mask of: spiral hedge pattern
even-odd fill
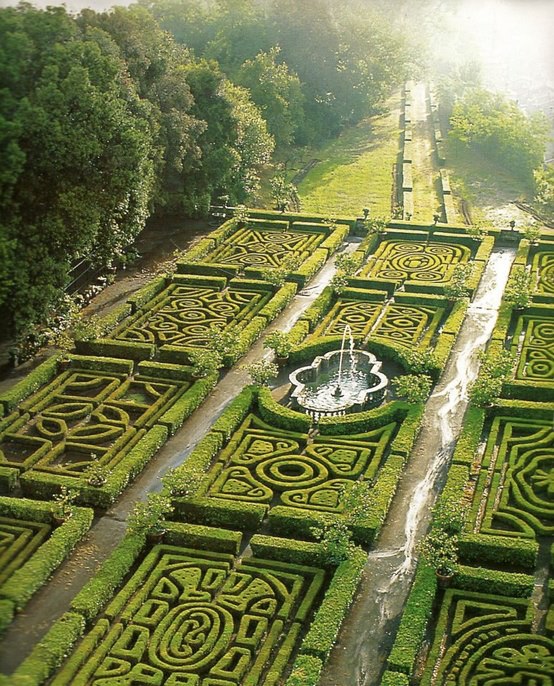
[[[520,315],[517,319],[512,346],[512,350],[517,355],[518,361],[515,376],[517,381],[530,381],[535,380],[543,382],[554,382],[554,317],[529,315]]]
[[[450,281],[453,269],[457,264],[467,262],[471,256],[470,249],[462,245],[430,241],[426,244],[420,241],[400,240],[385,240],[381,244],[375,254],[375,261],[371,262],[362,275],[371,278],[390,281],[400,281],[407,280],[423,284],[444,285]]]
[[[233,286],[222,290],[214,287],[200,287],[170,284],[161,297],[156,299],[152,305],[141,310],[133,317],[129,318],[115,336],[116,340],[144,343],[152,343],[158,346],[168,345],[182,347],[206,347],[209,343],[209,334],[212,326],[224,330],[232,324],[237,325],[252,318],[271,298],[271,290],[262,291]]]
[[[14,414],[0,438],[0,464],[24,471],[31,470],[58,476],[80,477],[93,461],[113,470],[123,455],[154,422],[190,386],[188,382],[157,379],[137,375],[109,374],[90,371],[69,370],[64,372],[41,391],[20,404],[20,412]]]
[[[250,267],[256,268],[279,267],[285,259],[295,256],[312,253],[315,249],[326,237],[325,232],[296,232],[292,230],[257,230],[252,228],[244,227],[231,235],[223,244],[206,256],[206,261],[221,264],[239,265],[243,268]]]
[[[325,571],[314,567],[253,558],[238,562],[232,555],[199,551],[168,545],[160,545],[152,548],[133,575],[106,610],[105,619],[99,620],[81,645],[79,652],[81,667],[76,674],[57,679],[58,684],[86,683],[95,686],[130,684],[166,686],[190,685],[235,686],[242,683],[263,683],[261,676],[278,659],[282,661],[295,647],[302,624],[310,614],[317,595],[325,588]]]
[[[211,498],[235,500],[252,503],[282,504],[304,509],[339,513],[343,511],[345,498],[355,480],[373,478],[386,457],[387,449],[397,429],[396,423],[392,422],[360,436],[353,436],[348,439],[316,436],[312,442],[306,435],[276,430],[251,414],[233,436],[211,470],[207,495]]]

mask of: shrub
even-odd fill
[[[394,379],[392,383],[396,393],[400,396],[405,398],[409,403],[422,403],[426,401],[430,392],[432,384],[432,379],[427,375],[421,373],[416,375],[403,375]]]
[[[275,363],[261,359],[260,361],[241,367],[243,369],[248,373],[253,383],[260,386],[266,386],[269,382],[269,381],[277,376],[279,372],[279,368]]]

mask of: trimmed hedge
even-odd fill
[[[164,542],[172,545],[197,548],[200,550],[207,550],[232,554],[237,555],[240,549],[243,536],[242,532],[231,531],[220,529],[215,529],[209,526],[170,522],[164,536]]]
[[[275,427],[302,433],[306,433],[311,429],[312,421],[308,415],[295,411],[280,404],[274,399],[269,388],[263,387],[258,390],[258,407],[260,415],[264,421]]]
[[[318,686],[323,665],[320,659],[309,655],[299,655],[295,661],[289,678],[285,681],[285,686]]]
[[[299,269],[288,277],[292,281],[294,281],[302,287],[324,266],[328,258],[328,251],[322,248],[316,248],[312,255],[303,262]]]
[[[250,411],[255,398],[257,398],[257,386],[251,385],[244,388],[231,402],[225,409],[221,416],[215,421],[211,428],[211,432],[219,432],[225,441],[229,440],[234,432],[244,420]]]
[[[110,356],[123,358],[137,361],[154,359],[156,348],[154,344],[150,344],[122,341],[116,341],[112,339],[97,339],[90,341],[75,341],[76,351],[80,354],[90,356]]]
[[[51,357],[30,372],[27,376],[6,392],[0,396],[0,403],[6,413],[12,412],[22,400],[26,399],[40,388],[50,382],[57,376],[60,354]]]
[[[128,534],[117,547],[111,555],[101,566],[94,576],[75,597],[70,606],[71,611],[80,615],[90,624],[111,599],[125,578],[129,574],[145,545],[145,535],[132,535]]]
[[[62,663],[77,640],[82,637],[85,629],[85,623],[81,615],[67,611],[56,621],[43,639],[38,643],[30,654],[13,674],[10,678],[12,686],[37,686],[44,683]]]
[[[409,686],[410,682],[408,676],[400,673],[387,670],[384,672],[380,686]]]
[[[530,575],[519,573],[513,573],[482,568],[477,568],[460,565],[457,568],[455,580],[456,587],[464,590],[475,591],[506,596],[527,598],[531,596],[534,584],[534,577]]]
[[[383,406],[364,411],[340,416],[324,417],[319,420],[318,428],[322,435],[347,435],[367,432],[390,421],[403,421],[406,417],[411,406],[412,408],[410,421],[413,431],[421,420],[421,413],[423,408],[414,406],[404,401],[394,401]],[[405,431],[397,444],[397,449],[403,444],[408,449],[408,438],[410,429]]]
[[[167,287],[169,281],[166,276],[159,276],[134,293],[128,300],[127,302],[131,304],[133,314],[134,313],[160,293]]]
[[[472,565],[490,565],[494,567],[505,566],[533,574],[537,561],[539,546],[536,541],[520,538],[512,538],[505,536],[498,536],[472,533],[468,533],[459,538],[459,545],[460,557],[463,562]]]
[[[258,534],[256,534],[249,540],[254,556],[280,561],[304,565],[328,565],[325,554],[320,543],[301,541]]]
[[[64,561],[90,528],[92,524],[94,514],[92,510],[83,508],[74,508],[72,515],[67,521],[53,531],[51,535],[30,558],[10,576],[0,589],[0,597],[12,602],[16,610],[21,610],[38,589],[43,586],[57,567]],[[52,511],[52,506],[43,504],[42,508]],[[13,512],[19,508],[10,507]],[[21,511],[25,511],[24,506]]]
[[[308,631],[300,649],[300,654],[313,656],[325,663],[337,639],[341,625],[356,593],[367,558],[366,554],[362,550],[358,549],[352,553],[351,557],[340,564],[337,569],[321,604]]]
[[[198,408],[217,384],[219,377],[219,373],[214,373],[198,380],[158,419],[158,423],[167,428],[170,435],[174,435],[182,425],[185,420]]]
[[[101,373],[111,373],[129,375],[133,373],[134,362],[131,360],[126,360],[118,358],[88,356],[73,354],[68,356],[71,371],[75,368],[89,371],[93,371]],[[63,359],[60,363],[63,364]]]
[[[431,617],[437,588],[437,581],[435,571],[426,565],[420,564],[417,570],[414,582],[406,603],[394,644],[387,660],[387,669],[394,672],[398,672],[412,676],[417,656],[426,633],[427,625]]]

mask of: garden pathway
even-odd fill
[[[417,83],[412,90],[411,110],[412,122],[412,169],[413,181],[414,221],[432,222],[434,213],[442,214],[442,203],[438,192],[439,188],[439,171],[438,162],[434,153],[433,138],[433,127],[428,103],[426,85],[422,83]]]

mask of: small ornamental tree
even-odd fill
[[[248,373],[253,383],[260,386],[265,386],[269,384],[269,381],[276,377],[279,372],[279,368],[275,363],[263,360],[241,367]]]
[[[505,291],[504,299],[516,309],[524,309],[530,306],[532,301],[533,283],[533,278],[530,272],[521,267],[516,267],[511,276]]]
[[[458,541],[457,537],[440,528],[434,528],[425,538],[422,542],[419,548],[420,553],[429,565],[441,576],[448,576],[454,574],[458,560]]]
[[[195,349],[189,352],[189,359],[192,366],[191,372],[194,377],[201,378],[218,371],[223,365],[222,357],[220,353],[215,350],[205,349]]]
[[[429,350],[422,351],[415,348],[410,348],[404,356],[405,361],[408,366],[409,371],[419,374],[426,373],[437,367],[437,362],[433,352]]]
[[[267,335],[264,340],[263,347],[273,350],[277,358],[288,358],[293,347],[293,344],[288,334],[281,331],[276,331]]]
[[[467,286],[467,281],[471,276],[473,269],[471,264],[456,264],[453,270],[450,281],[444,288],[444,293],[449,300],[459,300],[469,296],[469,290]]]
[[[137,533],[142,533],[148,535],[156,535],[165,532],[165,517],[174,510],[169,495],[165,492],[151,494],[146,502],[137,502],[128,519],[128,527],[130,532]]]
[[[392,384],[397,395],[403,397],[410,403],[422,403],[426,401],[430,393],[432,384],[432,380],[428,375],[422,374],[416,374],[412,375],[404,375],[393,379]]]

